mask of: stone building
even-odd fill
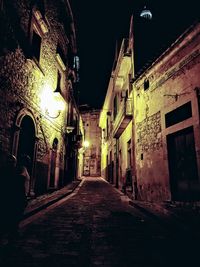
[[[124,50],[123,45],[112,70],[111,76],[106,97],[100,117],[100,126],[102,130],[102,176],[121,189],[127,184],[133,198],[150,201],[173,200],[200,200],[200,129],[199,123],[200,105],[200,79],[199,75],[200,65],[200,34],[200,22],[192,25],[163,53],[139,75],[134,74],[134,53],[133,40],[129,39],[129,46],[132,50],[131,57],[129,54],[130,50]],[[131,115],[128,107],[132,108]],[[129,100],[131,104],[127,105]]]
[[[76,177],[78,151],[81,140],[81,133],[79,125],[80,117],[73,95],[73,87],[76,82],[79,62],[78,61],[73,15],[68,1],[38,0],[24,0],[16,1],[9,0],[0,2],[1,37],[0,50],[0,110],[2,115],[0,121],[0,138],[1,166],[3,165],[7,154],[13,154],[19,159],[21,155],[26,154],[31,157],[31,165],[28,170],[31,176],[30,189],[30,195],[37,195],[61,187]]]
[[[166,200],[170,199],[177,200],[194,200],[200,198],[200,139],[199,116],[199,97],[200,79],[199,75],[200,65],[200,39],[199,35],[200,31],[200,24],[198,23],[193,25],[188,29],[157,59],[145,72],[135,79],[133,86],[134,90],[134,114],[136,171],[139,194],[141,199],[156,200],[162,199]]]
[[[100,111],[98,110],[88,110],[86,111],[81,111],[81,116],[83,121],[85,145],[84,144],[83,159],[83,175],[86,176],[100,176],[101,172],[100,164],[101,158],[101,131],[98,124],[99,122],[99,117]]]
[[[132,69],[132,56],[130,47],[130,43],[128,39],[123,39],[119,53],[116,56],[114,63],[106,97],[100,117],[100,126],[102,129],[102,153],[101,164],[102,176],[106,177],[107,180],[116,185],[116,187],[122,189],[128,172],[131,172],[132,164],[132,115],[133,117],[132,108],[132,91],[130,85],[130,81]]]

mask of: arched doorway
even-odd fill
[[[33,175],[33,167],[34,159],[35,141],[35,126],[33,120],[30,116],[26,115],[21,120],[19,135],[17,153],[17,159],[21,159],[19,158],[23,155],[27,155],[30,157],[31,161],[30,167],[29,165],[28,167],[28,171],[31,178]]]
[[[66,144],[65,151],[65,158],[64,183],[65,185],[73,181],[76,176],[76,165],[77,153],[75,150],[75,145],[74,147],[75,142],[73,141],[75,136],[73,132],[67,135],[65,143]]]
[[[34,191],[35,177],[35,161],[37,150],[37,139],[38,133],[36,121],[33,114],[30,109],[24,108],[18,112],[13,128],[14,130],[13,137],[12,154],[16,156],[18,160],[20,156],[24,154],[28,155],[31,159],[31,163],[28,169],[31,178],[30,183],[30,195],[33,196],[35,195]]]
[[[33,160],[34,147],[35,143],[35,129],[34,124],[32,118],[26,115],[22,120],[20,127],[19,140],[18,144],[18,148],[17,157],[18,157],[21,155],[26,154],[30,156]]]

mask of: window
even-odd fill
[[[41,37],[34,31],[33,30],[32,43],[32,47],[33,55],[37,60],[39,63],[40,55],[41,41]]]
[[[40,53],[42,40],[42,36],[49,31],[46,23],[39,10],[37,10],[34,6],[33,11],[31,26],[31,30],[30,33],[31,39],[32,53],[34,58],[39,62],[40,60]]]
[[[56,92],[61,92],[61,74],[59,70],[58,69],[57,76],[57,83]]]
[[[48,31],[46,20],[39,10],[34,7],[33,10],[33,11],[30,34],[31,40],[32,50],[33,56],[39,63],[40,58],[40,54],[41,48],[42,39],[43,35],[47,33]]]
[[[132,90],[133,87],[132,86],[133,80],[132,75],[130,72],[128,78],[129,76],[129,82],[128,93],[130,94]]]
[[[132,159],[131,154],[131,138],[127,143],[127,168],[131,168],[132,162],[131,164]]]
[[[175,124],[183,121],[191,117],[192,117],[192,113],[191,102],[187,102],[187,103],[166,114],[165,117],[166,128],[171,126]]]
[[[114,100],[114,118],[116,118],[117,112],[117,95],[115,95]]]
[[[146,79],[144,81],[144,90],[147,90],[149,87],[149,81],[150,80]]]
[[[128,90],[122,90],[121,93],[121,102],[124,98],[127,99],[128,97]]]

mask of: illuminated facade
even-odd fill
[[[100,117],[100,126],[102,129],[102,151],[101,166],[102,176],[106,178],[110,182],[115,184],[117,188],[123,189],[127,176],[130,176],[133,170],[132,157],[132,149],[133,145],[132,132],[133,102],[132,86],[131,83],[133,68],[133,56],[131,46],[131,40],[125,39],[122,42],[120,50],[115,59],[108,88],[106,97]]]
[[[30,190],[30,195],[36,195],[62,187],[79,174],[78,163],[78,154],[82,137],[80,125],[80,116],[73,95],[73,85],[77,81],[78,67],[78,60],[73,15],[68,1],[37,0],[33,1],[27,0],[9,1],[1,1],[1,25],[5,25],[1,29],[0,60],[1,64],[0,77],[0,109],[2,114],[0,122],[1,131],[0,136],[1,167],[5,159],[6,154],[12,153],[19,159],[22,154],[28,154],[31,159],[31,165],[28,170],[31,175]]]
[[[173,200],[200,200],[200,128],[199,124],[200,118],[200,78],[199,74],[200,66],[200,24],[196,23],[189,28],[159,57],[139,75],[134,76],[133,56],[126,58],[119,53],[116,66],[112,71],[107,93],[100,119],[100,126],[102,130],[102,176],[123,190],[124,179],[130,180],[129,165],[131,169],[132,188],[128,187],[133,198],[150,201]],[[130,100],[133,114],[127,118],[126,123],[120,118],[121,114],[126,117],[125,102]],[[130,78],[128,81],[128,73]]]
[[[101,151],[100,153],[101,145],[101,131],[98,124],[100,111],[98,110],[92,110],[90,111],[83,111],[81,112],[81,116],[83,121],[84,129],[84,138],[85,140],[83,144],[83,175],[86,176],[100,176],[101,174],[101,169],[100,165],[101,159]]]

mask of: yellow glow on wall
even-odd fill
[[[55,110],[56,109],[62,111],[66,110],[65,109],[65,101],[61,95],[62,94],[55,92],[57,93],[53,93],[54,101]]]
[[[53,92],[52,91],[51,87],[47,85],[46,84],[43,88],[42,92],[41,93],[41,107],[42,111],[44,111],[45,112],[47,108],[47,107],[51,106],[53,100],[52,95]]]
[[[83,143],[83,145],[85,148],[89,147],[90,144],[89,141],[85,140]]]
[[[46,84],[43,88],[42,92],[41,93],[41,108],[43,112],[51,117],[55,117],[59,115],[61,111],[64,111],[66,106],[65,100],[63,98],[60,93],[54,93],[50,85]]]

